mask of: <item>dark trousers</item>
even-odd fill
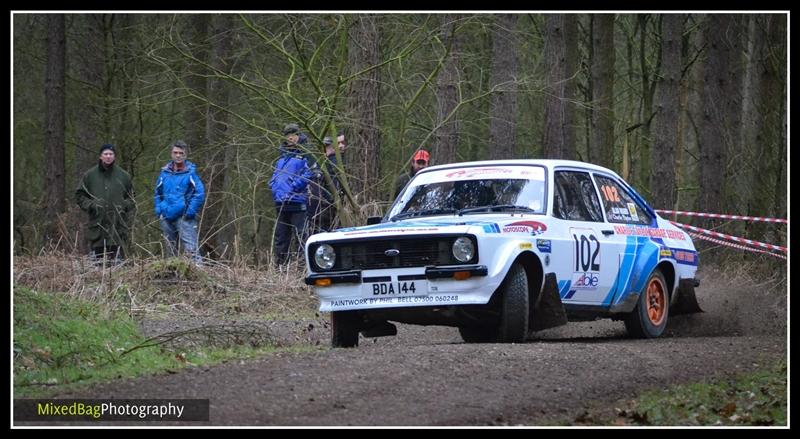
[[[328,232],[332,230],[334,221],[336,214],[336,209],[335,205],[326,199],[322,198],[323,199],[313,199],[309,200],[308,208],[307,212],[308,228],[307,234],[310,235],[318,233]]]
[[[286,211],[279,208],[275,229],[275,264],[285,264],[291,256],[303,256],[303,249],[305,242],[305,231],[306,211]],[[293,255],[290,255],[290,250],[293,237],[296,241],[296,246]]]

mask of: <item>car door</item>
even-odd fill
[[[553,255],[559,255],[554,268],[559,281],[559,288],[562,301],[566,304],[599,306],[610,300],[619,267],[619,254],[624,250],[625,244],[620,241],[604,218],[597,191],[589,172],[569,169],[557,169],[554,174],[553,209],[553,218],[558,220],[560,232],[554,241]]]
[[[637,286],[651,273],[643,271],[644,265],[641,259],[648,255],[645,246],[653,238],[645,233],[655,224],[654,218],[644,206],[613,176],[595,172],[593,176],[599,190],[608,227],[613,232],[608,239],[615,241],[620,248],[618,256],[619,273],[608,296],[604,300],[603,304],[610,306],[620,302],[627,294],[637,289]]]

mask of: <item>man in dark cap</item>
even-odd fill
[[[298,124],[290,123],[285,126],[283,130],[286,140],[279,145],[280,155],[275,165],[273,174],[269,183],[276,209],[277,216],[274,233],[275,244],[274,251],[274,262],[279,265],[287,263],[289,259],[291,243],[294,238],[297,242],[296,255],[300,257],[305,242],[306,234],[305,224],[308,200],[308,186],[314,175],[312,171],[313,163],[308,157],[305,145],[307,138],[300,130]]]
[[[326,136],[323,140],[326,155],[325,164],[328,173],[331,178],[333,184],[333,188],[327,187],[325,180],[320,169],[315,174],[315,178],[310,185],[310,196],[308,206],[308,222],[310,229],[310,234],[332,231],[336,217],[336,209],[333,192],[335,191],[341,194],[341,186],[335,169],[337,165],[336,148],[338,148],[340,156],[342,156],[346,147],[345,139],[343,133],[339,133],[337,137],[337,145],[334,145],[332,139]]]
[[[115,164],[116,148],[111,144],[103,144],[100,149],[99,163],[85,173],[76,191],[76,202],[89,216],[86,233],[93,255],[98,263],[103,264],[108,259],[113,258],[113,262],[118,262],[124,258],[135,211],[135,204],[131,179],[128,173]]]

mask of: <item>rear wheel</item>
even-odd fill
[[[527,275],[523,267],[518,263],[514,263],[511,267],[501,288],[502,292],[501,317],[499,328],[498,341],[506,343],[515,342],[523,342],[527,338],[529,325],[529,303]]]
[[[638,338],[655,338],[660,336],[663,332],[667,324],[669,312],[669,295],[666,282],[664,277],[660,270],[656,269],[651,274],[641,295],[640,296],[635,309],[625,318],[625,325],[629,334]]]
[[[360,322],[360,317],[356,311],[338,311],[331,313],[331,343],[332,347],[342,347],[346,348],[358,346]]]

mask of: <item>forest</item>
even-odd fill
[[[87,252],[83,232],[86,215],[75,203],[75,189],[86,170],[97,164],[100,144],[115,144],[118,164],[132,176],[137,209],[131,240],[134,254],[143,257],[161,255],[163,244],[152,201],[155,181],[176,139],[185,140],[208,195],[200,219],[200,240],[207,258],[260,265],[269,259],[276,213],[268,185],[287,123],[297,123],[308,136],[313,155],[323,158],[322,138],[344,132],[348,146],[336,176],[342,184],[342,194],[334,192],[340,226],[359,225],[389,208],[393,180],[408,168],[412,155],[419,147],[431,152],[431,165],[487,159],[562,158],[594,163],[614,170],[634,186],[655,208],[781,218],[787,218],[788,149],[787,140],[787,13],[564,13],[560,14],[412,13],[203,13],[181,14],[129,13],[13,13],[12,17],[13,251],[17,255],[56,251],[79,254]],[[785,226],[735,223],[722,230],[726,233],[786,246]],[[324,180],[330,184],[332,175],[323,166]]]

